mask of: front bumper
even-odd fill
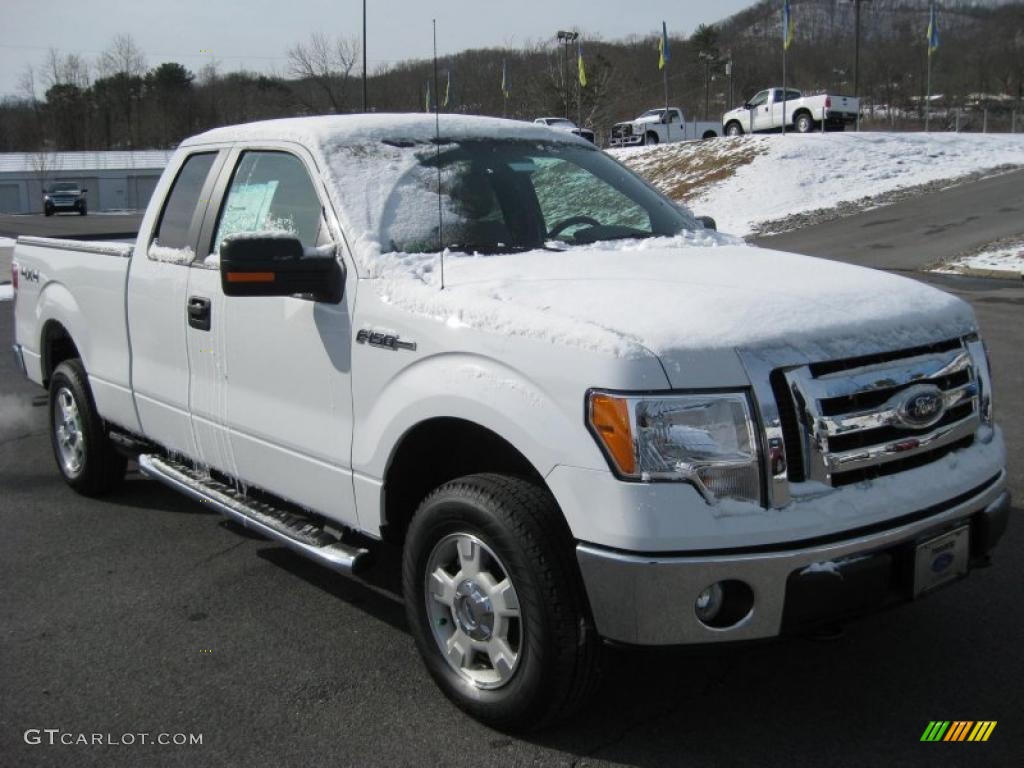
[[[643,144],[644,140],[644,134],[636,134],[634,135],[612,137],[609,141],[609,145],[612,147],[638,146]]]
[[[690,555],[648,555],[615,551],[580,543],[577,548],[577,556],[598,633],[609,640],[640,645],[684,644],[761,639],[823,620],[842,618],[912,598],[912,585],[906,571],[916,543],[969,523],[972,563],[984,558],[1002,535],[1008,522],[1010,499],[1003,470],[968,499],[958,499],[933,514],[884,530],[871,529],[840,539],[776,549],[759,547],[744,551]],[[696,599],[711,583],[741,581],[753,592],[753,608],[729,628],[714,628],[699,621],[694,609]]]

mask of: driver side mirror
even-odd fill
[[[315,301],[337,303],[343,298],[344,272],[333,251],[324,255],[306,255],[300,241],[293,237],[242,236],[226,237],[220,248],[220,269],[222,289],[226,296],[283,296],[304,295]]]
[[[702,226],[703,228],[708,230],[717,231],[717,224],[714,218],[707,216],[699,216],[695,218]]]

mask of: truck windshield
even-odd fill
[[[52,185],[51,190],[52,192],[73,191],[77,191],[78,185],[74,183],[56,183]]]
[[[605,241],[675,235],[685,230],[698,228],[693,217],[599,150],[558,142],[499,140],[467,140],[443,144],[439,150],[431,144],[385,145],[384,155],[393,154],[390,162],[380,163],[379,150],[375,183],[384,183],[389,169],[402,168],[380,208],[371,218],[379,217],[378,239],[384,251],[412,253],[435,252],[441,247],[467,252],[496,253],[587,244]],[[375,197],[372,189],[357,190],[364,201]]]

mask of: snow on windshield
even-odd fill
[[[437,252],[443,247],[469,252],[488,253],[541,249],[553,243],[567,247],[606,241],[673,235],[698,228],[690,214],[665,199],[601,152],[557,142],[474,140],[435,145],[425,142],[344,143],[329,149],[328,164],[338,183],[330,185],[346,220],[346,232],[354,234],[360,263],[373,271],[381,254]]]

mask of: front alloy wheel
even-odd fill
[[[522,629],[518,596],[507,568],[495,553],[474,534],[459,532],[447,536],[437,543],[428,560],[424,584],[425,598],[432,631],[439,650],[454,671],[475,686],[484,689],[494,689],[505,685],[513,676],[519,663],[522,640]]]
[[[409,626],[426,667],[443,692],[458,706],[482,721],[503,729],[529,729],[569,715],[585,701],[596,683],[600,641],[594,632],[569,530],[551,494],[541,484],[517,477],[495,474],[476,474],[455,479],[439,487],[423,501],[410,524],[403,550],[403,589]]]

